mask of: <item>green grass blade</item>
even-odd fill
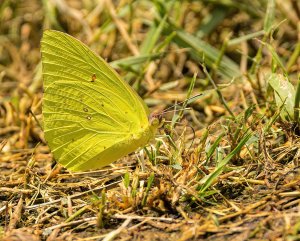
[[[268,0],[268,2],[266,14],[264,24],[264,30],[266,33],[270,33],[271,32],[274,20],[275,12],[275,1],[273,0]]]
[[[260,36],[264,35],[265,31],[263,30],[256,32],[245,35],[228,41],[228,46],[236,45],[241,43],[242,42],[247,41]]]
[[[164,17],[159,24],[159,25],[154,24],[152,25],[150,30],[148,33],[146,38],[143,42],[140,49],[140,53],[143,54],[147,54],[151,53],[155,45],[158,41],[160,37],[166,21],[167,17],[167,15],[164,16]]]
[[[146,61],[150,61],[158,59],[161,57],[162,57],[163,53],[155,53],[153,54],[148,54],[136,56],[132,56],[114,61],[110,62],[110,66],[114,67],[112,68],[117,68],[130,66],[131,67],[133,66],[142,64],[146,62]]]
[[[209,34],[223,21],[229,11],[228,10],[230,9],[223,7],[216,7],[214,10],[203,19],[202,24],[199,29],[195,35],[199,38],[201,38],[208,35]]]
[[[294,116],[295,120],[298,124],[300,128],[300,74],[298,77],[297,91],[296,89],[295,99],[294,114]]]
[[[300,40],[296,45],[295,49],[292,54],[288,61],[288,64],[287,62],[286,67],[287,71],[289,71],[292,66],[296,63],[299,58],[300,52]],[[300,30],[300,27],[299,28]]]
[[[266,45],[268,49],[271,53],[273,58],[272,58],[275,63],[280,66],[280,67],[284,72],[287,76],[287,71],[282,61],[274,49],[272,45],[271,47],[271,45],[266,43]]]
[[[202,62],[204,55],[204,60],[205,64],[211,67],[217,62],[220,55],[220,51],[205,42],[194,36],[182,30],[177,30],[177,34],[173,39],[176,44],[183,48],[190,48],[191,50],[190,52],[192,57],[196,60]],[[237,77],[241,76],[241,74],[238,66],[236,63],[226,56],[223,56],[222,60],[221,58],[219,69],[218,67],[217,72],[224,76],[225,78],[230,80]]]
[[[217,166],[215,170],[207,176],[206,176],[200,180],[200,183],[203,183],[200,190],[199,194],[202,195],[214,182],[222,172],[224,170],[225,166],[234,156],[238,154],[241,149],[247,142],[251,137],[253,133],[249,133],[245,135],[239,143],[234,149],[234,150],[229,153]]]
[[[142,206],[146,206],[144,205],[146,204],[148,195],[153,184],[155,176],[156,175],[152,172],[149,177],[147,184],[147,186],[145,194],[142,201]]]
[[[215,151],[223,137],[224,137],[224,133],[222,133],[222,134],[218,136],[218,137],[214,142],[213,144],[209,149],[206,154],[207,158],[207,161],[206,162],[209,160]]]

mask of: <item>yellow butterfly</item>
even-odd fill
[[[80,41],[64,33],[51,30],[45,30],[41,43],[42,61],[44,88],[43,105],[43,119],[45,138],[56,160],[68,169],[74,171],[81,171],[103,167],[147,144],[154,136],[159,124],[158,118],[149,118],[149,110],[143,101],[133,89],[101,58]]]

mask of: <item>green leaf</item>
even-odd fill
[[[284,120],[290,119],[290,120],[294,118],[295,95],[295,89],[293,85],[282,75],[278,74],[271,74],[269,78],[268,77],[268,82],[273,89],[275,94],[275,100],[278,107],[279,109],[282,105],[284,107],[281,112],[280,115]]]

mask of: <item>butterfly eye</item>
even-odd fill
[[[153,126],[157,126],[160,124],[160,120],[159,117],[155,116],[156,117],[152,117],[152,119],[150,121],[150,125]]]

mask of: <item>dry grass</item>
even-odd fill
[[[268,74],[274,73],[278,76],[285,75],[294,86],[298,85],[298,95],[300,100],[299,75],[299,30],[300,6],[296,0],[276,1],[275,9],[265,1],[255,0],[245,4],[238,0],[220,1],[209,0],[197,1],[110,1],[77,0],[29,1],[4,0],[0,4],[0,197],[0,240],[235,240],[300,240],[300,177],[299,173],[300,141],[299,121],[296,108],[294,117],[283,115],[284,107],[274,101],[274,92],[268,84]],[[137,90],[154,112],[159,112],[177,102],[184,101],[188,95],[205,94],[189,105],[190,109],[183,112],[170,112],[164,117],[174,123],[166,123],[155,140],[144,149],[121,160],[104,169],[81,173],[70,173],[54,162],[43,136],[43,132],[38,123],[42,123],[41,112],[42,86],[39,43],[43,30],[49,28],[64,31],[88,44],[91,48],[117,68],[121,75]]]

